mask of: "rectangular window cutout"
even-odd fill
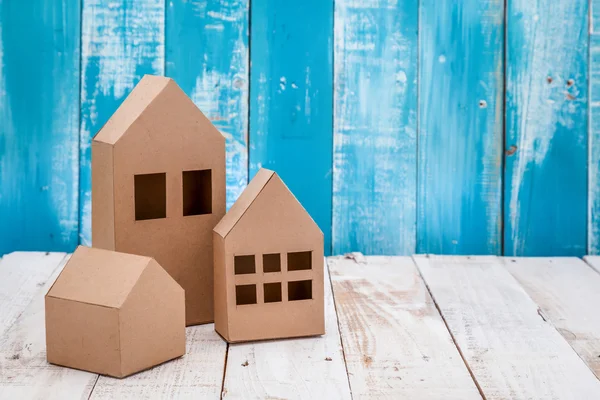
[[[264,283],[264,303],[280,302],[282,301],[281,284],[280,282],[276,282],[272,283]]]
[[[166,173],[155,173],[153,174],[148,174],[134,175],[134,192],[135,214],[135,220],[144,220],[166,218]]]
[[[294,301],[301,300],[312,299],[312,280],[305,280],[301,281],[294,281],[288,282],[288,301]]]
[[[281,267],[280,254],[264,254],[263,257],[263,272],[266,273],[279,272],[281,271]]]
[[[182,171],[183,195],[183,215],[186,216],[208,214],[212,213],[212,196],[211,169],[206,170],[186,171]]]
[[[312,256],[311,251],[306,251],[304,252],[293,252],[287,254],[288,266],[288,271],[308,270],[312,269]]]
[[[245,255],[241,256],[234,256],[234,269],[236,275],[247,274],[251,274],[255,273],[255,255]]]
[[[240,305],[257,304],[256,286],[255,284],[251,284],[247,285],[236,285],[236,304]]]

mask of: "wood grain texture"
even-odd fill
[[[72,251],[78,243],[78,132],[80,17],[79,3],[56,0],[34,0],[25,2],[0,0],[0,255],[17,250],[37,250]]]
[[[334,91],[333,219],[332,226],[333,254],[342,254],[352,251],[368,254],[413,254],[416,246],[416,183],[417,56],[418,0],[403,1],[389,0],[341,0],[335,2]]]
[[[0,261],[0,336],[11,327],[15,321],[27,307],[30,303],[33,297],[47,281],[54,271],[65,257],[65,253],[42,253],[16,252],[5,255]]]
[[[265,341],[250,343],[233,344],[229,346],[226,373],[223,389],[223,399],[247,399],[251,398],[262,399],[266,398],[273,399],[283,398],[288,399],[351,399],[340,336],[329,275],[325,273],[325,324],[326,334],[319,337]]]
[[[165,2],[161,0],[138,1],[132,0],[116,0],[108,2],[103,0],[82,0],[81,83],[80,169],[80,205],[79,213],[80,225],[79,236],[81,244],[91,245],[91,139],[112,115],[144,74],[164,75],[164,36]]]
[[[600,0],[590,0],[589,4],[590,8],[589,47],[588,69],[589,89],[589,100],[588,141],[589,148],[588,157],[588,217],[587,221],[588,227],[588,245],[587,254],[596,255],[600,254]]]
[[[323,231],[325,238],[325,255],[331,252],[332,188],[332,123],[333,95],[332,88],[333,66],[333,0],[254,0],[251,4],[252,27],[251,31],[250,112],[250,158],[249,169],[251,178],[262,166],[276,171]]]
[[[542,316],[553,325],[600,380],[600,314],[596,308],[600,303],[600,275],[593,270],[580,259],[576,258],[519,258],[515,259],[503,259],[505,268],[512,274],[538,306]]]
[[[96,374],[47,364],[46,355],[44,305],[44,296],[62,270],[64,263],[60,264],[35,295],[26,310],[22,313],[9,330],[0,336],[0,399],[4,400],[15,399],[87,399],[97,378]]]
[[[224,372],[227,344],[215,333],[213,324],[206,324],[187,328],[186,354],[181,358],[168,362],[146,371],[131,376],[125,379],[117,379],[104,376],[100,376],[94,388],[90,399],[170,399],[183,398],[196,399],[219,398],[221,391]]]
[[[587,214],[587,160],[588,152],[587,137],[588,78],[588,0],[555,1],[549,0],[513,0],[508,2],[507,21],[505,202],[505,228],[504,241],[505,255],[534,256],[583,255],[586,251]],[[595,201],[592,192],[592,209]]]
[[[458,257],[414,256],[415,260],[430,291],[456,343],[479,385],[486,399],[571,399],[596,398],[600,392],[600,382],[555,328],[538,313],[538,307],[519,284],[503,266],[501,260],[496,257]]]
[[[233,204],[248,183],[248,83],[249,79],[248,48],[249,0],[174,0],[168,2],[166,13],[165,47],[166,51],[166,75],[174,79],[226,138],[227,198],[227,209]]]
[[[420,49],[419,74],[419,112],[418,153],[419,173],[418,183],[417,252],[451,254],[499,254],[501,250],[502,191],[503,89],[504,0],[467,0],[458,2],[450,0],[421,0],[419,33]]]
[[[410,257],[383,257],[349,258],[337,257],[328,259],[352,393],[354,398],[477,399],[481,397],[434,304]]]
[[[600,273],[600,256],[587,256],[585,257],[584,258],[585,262],[593,269],[599,273]]]

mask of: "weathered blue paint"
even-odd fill
[[[368,254],[411,254],[415,252],[416,240],[416,187],[417,165],[416,161],[417,85],[417,50],[418,0],[401,1],[389,0],[337,0],[335,4],[335,86],[333,192],[333,220],[332,229],[334,254],[358,251]]]
[[[590,53],[588,70],[589,72],[589,127],[588,131],[589,135],[588,189],[588,254],[596,255],[600,254],[600,0],[592,0],[590,3],[591,10],[590,11]]]
[[[326,254],[331,252],[332,156],[332,82],[333,0],[252,0],[251,6],[250,137],[250,176],[254,175],[261,166],[277,172],[324,232]]]
[[[165,13],[163,0],[149,0],[145,1],[123,0],[109,2],[102,0],[83,0],[82,21],[82,67],[80,153],[80,243],[89,245],[91,241],[91,139],[110,117],[144,74],[164,75],[164,21]]]
[[[586,251],[587,209],[587,132],[588,82],[587,78],[588,54],[588,0],[557,1],[545,0],[510,0],[507,12],[506,140],[505,205],[505,254],[522,256],[567,255],[583,255]]]
[[[503,91],[504,0],[421,0],[419,36],[420,46],[419,85],[418,182],[417,252],[424,253],[469,254],[499,254],[501,249],[502,191]]]
[[[166,74],[174,79],[225,136],[227,153],[227,207],[231,207],[248,182],[248,154],[247,137],[248,115],[248,0],[173,0],[168,2],[166,29]]]
[[[78,220],[78,132],[80,11],[78,2],[71,3],[58,0],[40,0],[20,1],[0,0],[0,255],[15,250],[39,250],[72,251],[77,244]]]

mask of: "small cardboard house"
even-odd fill
[[[184,291],[154,259],[145,257],[79,246],[76,250],[45,297],[47,358],[50,363],[117,377],[124,377],[185,354],[185,306]]]
[[[225,213],[225,138],[202,113],[172,79],[145,75],[110,119],[95,137],[92,144],[92,247],[154,257],[186,291],[186,323],[190,325],[213,321],[213,267],[212,230]]]
[[[214,229],[215,299],[215,330],[229,342],[308,336],[324,334],[324,270],[323,233],[276,173],[262,168],[253,179],[229,211]]]

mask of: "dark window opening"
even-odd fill
[[[279,281],[274,283],[264,283],[264,303],[278,302],[282,302],[281,284]]]
[[[276,272],[280,272],[281,271],[281,267],[280,254],[264,254],[263,257],[263,272],[268,273]]]
[[[186,216],[208,214],[212,213],[212,195],[211,174],[211,170],[183,171],[182,175],[183,191],[183,215]]]
[[[294,281],[288,282],[288,301],[294,301],[301,300],[312,299],[312,280],[304,280],[302,281]]]
[[[236,286],[236,304],[239,305],[257,304],[256,285],[251,284],[249,285],[240,285]]]
[[[245,274],[251,274],[255,273],[255,259],[254,255],[245,255],[241,256],[234,256],[234,269],[236,275]]]
[[[144,220],[166,218],[166,173],[155,173],[151,174],[134,175],[134,192],[135,214],[135,220]]]
[[[310,251],[306,251],[304,252],[293,252],[287,254],[288,266],[288,271],[308,270],[312,269],[312,255]]]

